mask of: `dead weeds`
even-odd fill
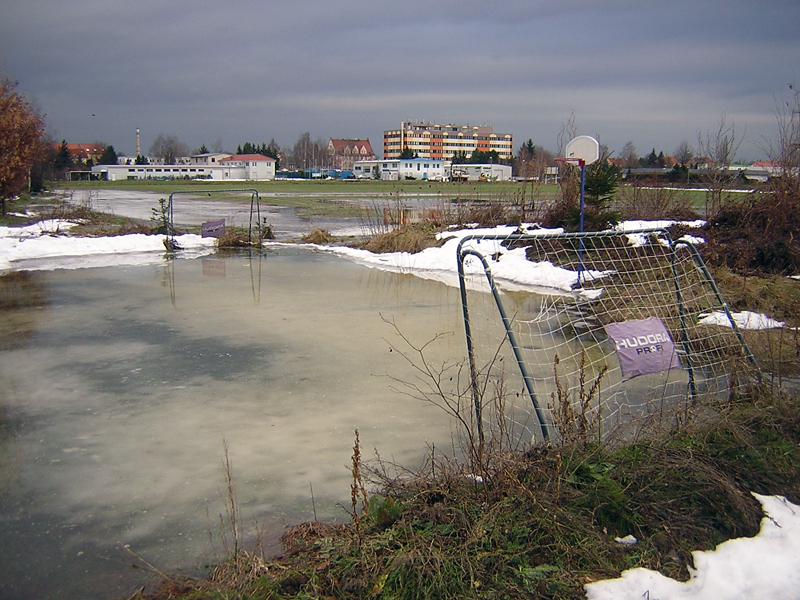
[[[361,246],[372,253],[382,253],[399,252],[416,253],[430,247],[438,247],[443,244],[443,240],[439,240],[436,235],[440,228],[430,221],[404,225],[373,237]]]
[[[800,402],[794,397],[755,390],[720,408],[716,418],[630,444],[563,443],[494,457],[488,479],[481,481],[463,472],[463,468],[448,461],[433,461],[399,478],[386,479],[387,466],[379,461],[368,464],[376,490],[351,525],[302,524],[283,535],[284,555],[268,560],[239,555],[245,566],[218,567],[206,580],[198,581],[193,592],[175,595],[141,594],[137,598],[196,598],[212,588],[227,598],[462,598],[467,597],[584,598],[584,583],[616,576],[629,567],[647,567],[677,579],[687,580],[692,550],[711,549],[729,538],[756,535],[763,512],[750,493],[787,495],[794,502],[800,500]],[[626,547],[615,539],[634,535],[638,542]],[[174,581],[163,584],[173,594],[177,593]]]

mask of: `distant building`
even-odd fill
[[[73,161],[80,162],[86,162],[87,160],[98,161],[102,155],[105,149],[105,147],[99,144],[93,143],[88,144],[80,143],[68,143],[66,144],[69,154]],[[62,143],[54,143],[53,146],[56,151],[60,150]]]
[[[451,180],[474,181],[512,181],[512,168],[510,165],[494,164],[451,164],[448,170],[448,178]]]
[[[275,159],[258,154],[242,155],[213,154],[191,156],[188,162],[176,165],[100,165],[92,167],[92,173],[110,181],[129,180],[177,179],[206,179],[216,181],[260,181],[275,179]]]
[[[379,159],[368,161],[355,161],[353,171],[356,178],[363,179],[400,180],[411,179],[435,181],[452,180],[475,181],[507,181],[512,179],[512,166],[496,164],[473,164],[453,165],[448,161],[438,159],[418,158],[411,159]]]
[[[396,180],[411,179],[439,181],[446,179],[446,166],[443,160],[415,158],[416,159],[390,159],[363,161],[356,161],[352,170],[357,179],[367,179]]]
[[[276,159],[259,154],[248,154],[244,155],[234,155],[219,159],[218,164],[223,170],[223,179],[266,180],[271,180],[275,178],[275,171]]]
[[[192,155],[189,159],[189,164],[194,165],[213,165],[218,164],[220,160],[233,156],[228,153],[204,153],[202,154]]]
[[[328,146],[328,151],[330,155],[333,169],[348,170],[352,170],[354,161],[361,160],[373,160],[376,158],[371,146],[369,139],[340,139],[330,138]]]
[[[476,151],[490,152],[496,151],[500,159],[509,160],[513,157],[513,138],[511,134],[503,133],[495,133],[492,127],[449,124],[445,125],[430,123],[401,122],[401,128],[384,131],[384,144],[383,155],[384,159],[399,158],[406,148],[420,158],[451,159],[457,153],[464,152],[468,158]]]

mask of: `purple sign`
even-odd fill
[[[202,223],[201,228],[201,232],[202,237],[219,237],[225,233],[225,219],[220,220],[212,221]]]
[[[605,330],[615,345],[623,377],[627,379],[640,375],[667,371],[681,366],[672,340],[663,322],[659,318],[652,317],[644,320],[632,320],[624,322],[612,323],[605,326]]]

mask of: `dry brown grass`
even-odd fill
[[[444,242],[436,238],[436,228],[433,224],[426,222],[408,224],[375,236],[364,244],[363,248],[374,253],[406,252],[411,253],[417,253],[427,248],[439,246]]]
[[[336,239],[326,230],[321,228],[317,228],[308,234],[304,235],[301,239],[301,243],[322,244],[327,244],[331,243]]]
[[[223,234],[216,238],[216,247],[219,249],[224,249],[247,248],[252,246],[248,232],[245,230],[233,228],[227,228]]]

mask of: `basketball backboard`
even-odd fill
[[[591,164],[599,159],[599,145],[598,141],[590,136],[584,135],[573,138],[567,145],[565,151],[565,159],[570,160],[582,160],[585,165]]]

